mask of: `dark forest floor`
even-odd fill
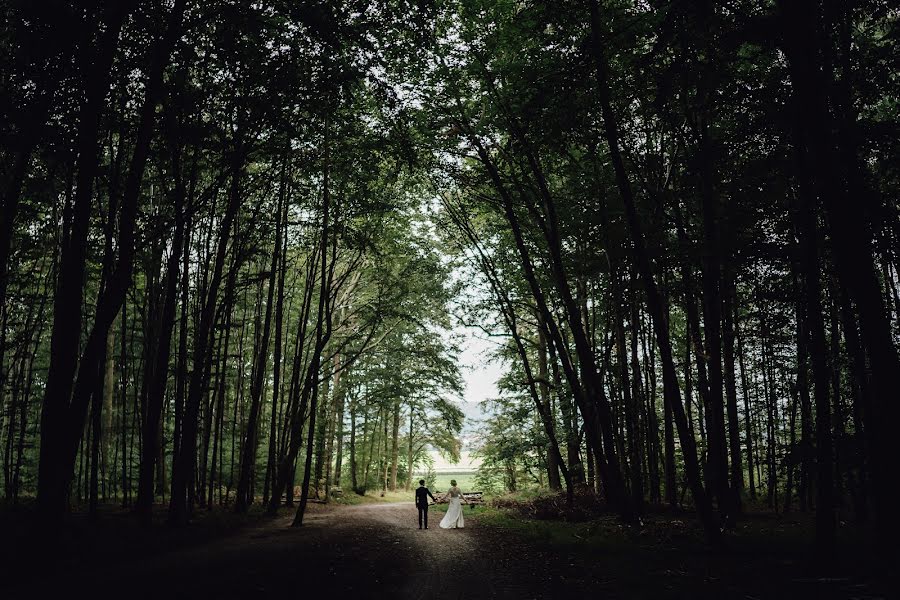
[[[828,568],[815,567],[804,521],[760,515],[749,517],[728,541],[728,551],[710,552],[700,540],[689,517],[650,517],[640,533],[623,528],[611,518],[582,523],[535,521],[496,509],[466,508],[466,529],[442,530],[437,527],[441,514],[433,510],[430,530],[418,531],[413,503],[311,506],[303,528],[291,528],[289,512],[268,519],[258,513],[242,519],[223,511],[205,514],[188,528],[140,527],[126,511],[107,509],[96,524],[77,516],[52,538],[36,533],[27,511],[1,513],[0,598],[90,597],[143,598],[329,597],[364,598],[724,598],[895,598],[899,589],[887,566],[870,560],[853,539],[844,543],[839,558]]]

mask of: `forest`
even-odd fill
[[[674,515],[693,524],[705,548],[732,548],[753,519],[801,515],[804,545],[819,565],[834,565],[849,536],[875,556],[897,556],[900,464],[892,430],[900,421],[900,11],[888,0],[645,1],[621,0],[5,0],[0,23],[0,525],[25,515],[24,535],[55,535],[84,519],[90,528],[184,530],[212,512],[244,519],[285,514],[295,527],[326,505],[411,491],[430,466],[429,450],[459,460],[466,393],[459,327],[480,331],[496,348],[486,360],[503,365],[497,396],[485,401],[473,451],[482,462],[473,486],[503,504],[551,501],[557,520],[594,510],[633,531]]]

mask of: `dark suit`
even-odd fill
[[[436,501],[434,497],[426,486],[419,486],[415,492],[415,503],[418,510],[418,520],[420,529],[424,526],[427,530],[428,524],[428,497],[430,497],[432,501]]]

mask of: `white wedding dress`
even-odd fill
[[[448,491],[450,498],[448,510],[440,523],[440,527],[445,529],[456,528],[464,528],[464,518],[461,503],[462,495],[461,490],[457,487],[451,487]]]

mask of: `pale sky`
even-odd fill
[[[457,325],[454,332],[464,337],[464,341],[459,358],[461,372],[465,385],[464,404],[463,409],[467,417],[467,422],[464,428],[464,436],[475,428],[471,418],[482,418],[482,413],[478,404],[489,397],[496,397],[498,393],[496,383],[502,373],[502,368],[499,361],[491,360],[490,354],[498,343],[488,338],[483,331],[476,328]]]
[[[498,361],[491,359],[490,354],[496,348],[497,342],[486,338],[483,332],[475,328],[458,326],[456,330],[465,335],[466,342],[460,355],[460,364],[464,368],[463,375],[466,385],[465,401],[478,403],[487,398],[497,396],[496,382],[502,374],[502,370]]]

